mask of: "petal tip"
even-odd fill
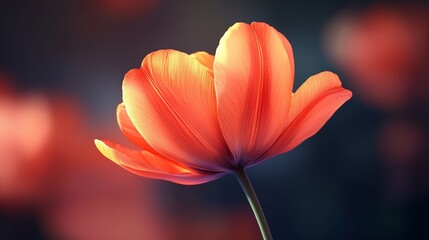
[[[106,148],[108,147],[104,141],[98,139],[94,139],[94,143],[99,152],[105,157],[109,159],[112,159],[109,157],[108,150]]]
[[[250,25],[252,26],[252,27],[256,25],[256,26],[260,25],[261,26],[265,26],[272,27],[272,26],[264,22],[253,21],[253,23],[252,21]]]
[[[350,90],[344,88],[344,93],[346,100],[346,101],[352,98],[353,94]]]
[[[338,74],[335,73],[331,71],[327,70],[324,71],[322,71],[322,72],[318,74],[324,75],[323,76],[332,78],[340,80],[339,79],[339,78]]]
[[[96,146],[97,146],[102,143],[102,141],[98,139],[94,139],[94,142]]]
[[[104,155],[104,148],[106,147],[106,143],[104,143],[104,141],[98,139],[94,139],[94,143],[98,150]]]

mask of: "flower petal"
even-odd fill
[[[237,165],[245,166],[247,161],[252,161],[257,158],[271,146],[286,126],[287,116],[290,105],[290,101],[292,94],[293,79],[288,51],[285,47],[285,43],[280,34],[272,27],[264,23],[254,23],[250,25],[243,23],[237,23],[230,28],[221,39],[215,55],[214,68],[215,83],[218,105],[218,114],[222,132],[228,145],[234,156]]]
[[[282,33],[278,32],[278,35],[282,43],[284,48],[286,51],[288,55],[291,72],[292,79],[294,79],[294,73],[295,69],[294,64],[294,59],[292,47],[289,41],[288,40]]]
[[[155,152],[153,151],[155,151],[146,141],[140,134],[135,127],[128,115],[126,111],[124,103],[122,103],[118,105],[117,110],[117,119],[120,129],[125,136],[133,143],[147,151]]]
[[[103,155],[127,170],[138,175],[150,178],[165,180],[186,185],[192,185],[204,183],[221,177],[225,173],[200,173],[179,163],[164,157],[160,155],[145,151],[141,151],[131,150],[124,147],[123,146],[106,141],[95,140],[96,146]]]
[[[269,151],[260,159],[265,159],[291,150],[313,135],[317,133],[336,111],[340,107],[351,98],[352,94],[349,90],[343,88],[341,83],[337,75],[331,72],[323,72],[309,78],[306,82],[303,83],[293,96],[288,119],[288,126],[282,135]]]
[[[212,76],[213,76],[213,70],[214,56],[208,53],[203,51],[199,51],[192,54],[190,56],[194,58],[204,66],[205,66]]]
[[[143,61],[141,69],[134,69],[126,74],[123,84],[123,98],[127,112],[132,122],[138,131],[151,147],[168,158],[175,159],[191,167],[211,171],[222,171],[230,168],[229,160],[230,154],[222,135],[217,118],[217,113],[213,79],[205,67],[196,60],[185,53],[172,50],[161,50],[149,54]]]

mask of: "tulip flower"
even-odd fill
[[[120,128],[126,137],[141,149],[132,150],[108,141],[95,140],[95,144],[102,154],[130,172],[146,177],[160,179],[182,184],[201,184],[218,178],[229,173],[235,173],[239,180],[252,206],[265,239],[272,239],[260,205],[244,169],[291,150],[318,131],[342,104],[351,97],[351,92],[343,88],[338,76],[330,72],[323,72],[311,77],[293,94],[292,90],[294,77],[294,63],[291,45],[283,35],[267,24],[255,22],[251,24],[237,23],[229,28],[222,38],[214,56],[204,52],[188,54],[174,50],[161,50],[151,53],[145,57],[140,68],[131,70],[125,75],[123,83],[123,102],[117,107],[117,117]]]

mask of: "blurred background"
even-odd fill
[[[198,186],[183,186],[161,181],[142,178],[127,172],[101,156],[93,144],[93,138],[110,139],[115,142],[129,144],[117,126],[115,112],[117,104],[121,102],[121,85],[125,72],[139,66],[145,55],[158,49],[171,48],[189,53],[204,50],[213,54],[223,33],[236,22],[264,21],[272,25],[289,39],[293,47],[296,67],[295,89],[308,77],[326,69],[338,73],[345,87],[352,90],[354,95],[317,134],[292,151],[248,170],[276,239],[429,239],[429,95],[429,6],[423,2],[325,1],[262,1],[226,0],[214,1],[182,0],[86,0],[64,1],[41,0],[37,1],[0,1],[0,240],[40,239],[65,240],[98,240],[133,239],[162,240],[246,240],[261,239],[257,225],[247,201],[235,177],[228,175],[218,180]]]

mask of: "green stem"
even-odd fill
[[[256,194],[250,181],[245,171],[245,169],[238,169],[234,172],[237,178],[240,183],[245,194],[254,213],[256,219],[258,223],[260,230],[264,240],[273,240],[268,224],[263,211]]]

